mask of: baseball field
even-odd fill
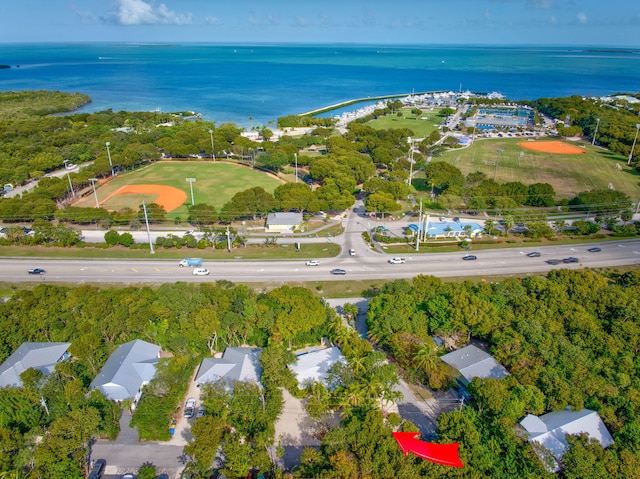
[[[479,139],[468,147],[449,151],[433,159],[446,161],[454,165],[465,175],[475,171],[482,171],[489,178],[501,183],[519,181],[526,184],[542,182],[552,184],[558,196],[569,198],[582,191],[611,188],[625,193],[634,199],[640,198],[640,174],[626,165],[627,158],[582,141],[564,141],[538,138],[534,140],[530,138],[516,137],[514,138]]]
[[[252,187],[259,186],[272,193],[282,181],[271,175],[245,166],[220,162],[161,161],[135,171],[121,174],[114,178],[96,183],[96,192],[100,206],[112,211],[119,210],[127,207],[137,210],[143,201],[147,204],[154,202],[162,205],[167,210],[169,218],[186,218],[192,199],[195,204],[206,203],[219,209],[237,193]],[[75,203],[74,206],[87,207],[95,207],[95,197],[91,193]]]

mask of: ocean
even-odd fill
[[[0,44],[0,64],[11,65],[10,69],[0,69],[0,91],[44,89],[86,93],[93,101],[80,111],[92,112],[109,109],[136,111],[193,111],[218,124],[232,122],[244,127],[265,125],[281,116],[308,111],[350,100],[377,96],[443,90],[483,92],[499,92],[512,100],[575,95],[597,96],[640,91],[640,50],[566,47],[525,47],[317,44],[263,44],[259,45],[94,43],[90,44]]]

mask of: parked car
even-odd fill
[[[66,170],[72,170],[76,168],[78,166],[72,163],[67,163],[65,166]]]
[[[120,479],[135,479],[135,478],[134,474],[130,473],[126,473],[120,477],[122,478]]]
[[[192,274],[195,275],[200,276],[209,275],[210,273],[210,271],[206,268],[194,268]]]
[[[407,261],[403,258],[395,257],[390,259],[387,261],[391,264],[403,264]]]
[[[550,259],[545,261],[547,262],[545,263],[552,265],[557,265],[563,262],[563,260],[557,259]]]
[[[574,257],[567,257],[569,258],[565,258],[561,261],[564,263],[578,263],[579,261],[579,259]]]
[[[593,247],[589,249],[588,248],[588,252],[594,253],[597,252],[601,252],[601,248],[599,247]]]
[[[321,263],[317,260],[310,260],[305,263],[307,267],[308,266],[319,266],[320,264]]]
[[[541,255],[541,253],[539,252],[531,252],[526,255],[529,257],[540,257]]]
[[[344,275],[346,274],[346,270],[342,269],[334,269],[330,271],[331,274],[336,275]]]
[[[205,415],[206,411],[205,407],[202,405],[198,407],[196,414],[196,418],[199,418]]]
[[[88,479],[100,479],[104,470],[106,466],[106,461],[103,459],[99,459],[94,462],[90,472],[88,476]]]
[[[462,259],[466,261],[472,260],[476,260],[477,258],[477,256],[473,255],[467,255],[462,258]]]
[[[184,413],[184,417],[189,418],[193,417],[195,412],[196,401],[195,398],[188,398],[185,404]]]
[[[349,255],[352,256],[356,256],[356,252],[355,249],[350,249],[349,251]]]
[[[46,272],[44,269],[40,268],[35,268],[28,270],[28,274],[39,275],[46,273]]]

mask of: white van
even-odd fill
[[[195,275],[209,275],[209,270],[205,268],[194,268],[192,274]]]

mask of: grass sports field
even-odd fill
[[[605,189],[611,187],[628,195],[634,200],[640,197],[640,174],[626,165],[627,158],[593,146],[587,141],[564,141],[562,142],[581,149],[585,154],[568,154],[539,152],[517,145],[521,142],[532,143],[525,137],[477,140],[469,147],[447,152],[434,159],[448,162],[456,166],[465,175],[475,171],[481,171],[491,179],[495,178],[500,183],[518,181],[527,184],[542,182],[551,184],[559,196],[570,198],[580,192],[595,189]],[[552,139],[536,139],[537,144]]]
[[[137,209],[144,199],[146,203],[167,201],[177,207],[169,212],[168,217],[176,217],[187,218],[187,206],[191,206],[191,190],[186,178],[196,178],[193,184],[193,196],[196,204],[205,203],[219,209],[237,193],[258,185],[271,193],[283,182],[263,172],[239,165],[220,162],[161,161],[135,171],[122,174],[111,180],[96,185],[96,189],[99,205],[109,210],[117,210],[126,207]],[[95,197],[90,193],[73,206],[95,207]]]
[[[388,129],[410,128],[414,133],[416,138],[425,138],[432,132],[438,129],[437,124],[442,124],[442,118],[438,116],[440,109],[437,108],[432,110],[423,109],[423,113],[416,120],[410,109],[402,109],[403,117],[392,114],[367,122],[366,124],[377,130]]]

